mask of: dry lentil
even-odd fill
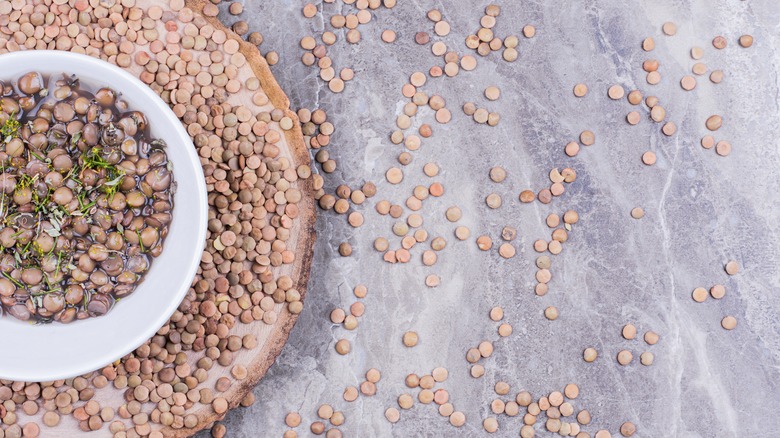
[[[596,352],[595,348],[590,347],[585,349],[583,353],[583,357],[586,362],[591,362],[595,361],[598,355],[597,350]]]
[[[620,365],[627,365],[631,363],[633,359],[633,355],[630,351],[626,350],[622,350],[618,353],[617,358],[617,360]]]
[[[341,355],[345,355],[349,353],[351,349],[351,346],[348,340],[344,339],[340,339],[342,340],[337,341],[335,345],[335,351]]]
[[[622,335],[625,339],[629,340],[633,340],[636,336],[637,331],[635,326],[631,324],[627,324],[623,327],[622,331]]]

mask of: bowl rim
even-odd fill
[[[58,73],[61,69],[52,72],[45,66],[40,65],[41,61],[56,58],[69,63],[80,64],[117,76],[132,84],[131,91],[143,94],[139,99],[158,107],[168,118],[153,123],[168,123],[172,132],[165,137],[167,145],[179,143],[187,159],[184,163],[176,163],[177,167],[184,165],[192,166],[196,176],[195,181],[187,181],[198,193],[197,211],[192,210],[177,212],[187,215],[187,222],[196,224],[196,234],[190,236],[205,245],[208,210],[207,191],[200,158],[196,152],[193,142],[179,119],[157,93],[131,73],[106,61],[83,54],[56,50],[24,50],[0,55],[0,62],[36,63],[29,70],[47,73]],[[182,279],[177,290],[171,292],[169,302],[149,326],[144,328],[129,340],[119,355],[115,352],[110,355],[97,355],[89,360],[76,362],[67,369],[62,362],[48,368],[49,373],[36,373],[30,369],[0,370],[0,379],[29,382],[62,380],[98,370],[127,355],[155,335],[177,309],[189,290],[201,261],[201,252],[195,252],[188,261],[185,270],[179,271]],[[128,93],[128,89],[117,89],[111,85],[111,76],[107,76],[106,85],[122,93]],[[181,190],[182,181],[177,180],[174,167],[174,180]],[[112,311],[100,318],[111,318]],[[74,321],[71,325],[85,322],[90,320]]]

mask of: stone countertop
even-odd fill
[[[242,18],[265,37],[261,52],[278,51],[281,60],[272,70],[295,107],[324,108],[337,129],[328,148],[339,169],[324,176],[329,194],[341,183],[356,187],[369,180],[378,184],[378,195],[356,209],[365,213],[366,224],[356,230],[332,211],[320,213],[312,279],[303,312],[284,350],[255,391],[257,402],[250,408],[231,411],[226,420],[229,437],[282,437],[286,412],[301,412],[300,436],[307,436],[319,405],[326,402],[345,414],[344,436],[480,436],[494,398],[511,399],[523,388],[538,397],[574,382],[582,393],[572,404],[591,413],[593,422],[582,430],[608,429],[615,437],[623,421],[635,422],[640,437],[775,437],[780,419],[774,412],[780,375],[780,272],[776,248],[780,245],[779,197],[780,135],[779,84],[780,10],[774,0],[582,1],[498,1],[502,9],[495,29],[497,36],[519,35],[519,60],[509,64],[496,52],[478,60],[478,69],[449,78],[429,78],[424,91],[445,97],[453,121],[439,125],[428,108],[421,109],[414,126],[430,122],[434,133],[413,156],[401,185],[389,185],[383,175],[404,149],[388,140],[405,101],[400,91],[410,74],[444,62],[413,41],[415,32],[425,31],[461,54],[474,53],[463,45],[466,35],[477,31],[486,2],[400,0],[395,8],[374,10],[371,22],[359,27],[363,40],[349,45],[337,29],[339,41],[327,50],[336,68],[352,67],[356,75],[341,94],[332,94],[318,77],[319,69],[302,65],[299,38],[331,30],[327,20],[336,11],[355,12],[351,5],[324,4],[325,15],[306,20],[300,10],[306,2],[247,0]],[[442,236],[449,242],[433,267],[422,266],[419,245],[408,264],[389,265],[371,245],[377,236],[391,238],[393,218],[376,214],[374,204],[383,198],[402,205],[415,185],[444,184],[446,195],[425,201],[421,214],[431,237]],[[430,405],[417,404],[392,425],[383,413],[404,392],[407,373],[426,374],[439,365],[449,369],[449,380],[436,386],[448,389],[453,406],[467,415],[466,426],[456,429]],[[570,209],[581,215],[560,255],[552,257],[550,292],[541,298],[534,295],[534,240],[551,236],[544,217]],[[649,119],[646,107],[608,99],[607,88],[614,83],[657,96],[679,131],[669,138]],[[549,186],[548,172],[552,168],[574,167],[579,178],[549,205],[519,203],[519,191]],[[355,302],[352,287],[367,284],[366,312],[352,333],[329,322],[329,311]],[[717,86],[701,75],[694,91],[682,91],[678,81],[695,64],[688,53],[693,45],[705,48],[703,61],[711,69],[723,69],[726,78]],[[728,158],[699,146],[707,116],[721,114],[725,122],[715,136],[734,145]],[[341,397],[346,386],[357,386],[372,366],[383,372],[376,395],[348,403]],[[482,361],[486,371],[482,379],[471,378],[465,353],[484,339],[494,341],[495,353]],[[497,127],[477,124],[460,109],[468,100],[502,115]],[[472,238],[458,242],[443,212],[451,205],[460,205]],[[503,226],[517,227],[517,256],[506,261],[496,252]],[[502,306],[515,333],[500,340],[488,313],[492,306]],[[588,128],[596,134],[596,142],[572,159],[562,148]],[[726,297],[697,304],[690,298],[693,288],[725,284]],[[437,7],[453,28],[447,37],[436,37],[425,13]],[[663,81],[649,86],[640,65],[646,58],[659,59]],[[523,417],[500,416],[498,436],[518,436]],[[502,185],[491,182],[487,171],[499,164],[509,173]],[[488,252],[479,251],[474,238],[485,233],[497,244]],[[342,357],[333,350],[336,339],[350,339],[353,352]],[[419,346],[406,348],[400,339],[408,329],[419,333]],[[638,327],[638,340],[627,341],[619,335],[626,322]],[[482,94],[489,84],[501,87],[501,99],[489,103]],[[635,354],[630,366],[619,366],[614,357],[623,348]],[[490,192],[501,195],[504,205],[491,211],[483,201]],[[421,171],[427,161],[441,166],[440,176],[428,179]],[[340,257],[335,248],[345,239],[355,248],[352,257]],[[582,361],[582,349],[593,346],[600,352],[594,364]],[[728,332],[719,325],[725,314],[737,317],[737,329]],[[658,345],[648,346],[640,338],[649,329],[661,335]],[[674,37],[663,36],[661,24],[673,20],[680,28]],[[571,88],[582,81],[591,89],[585,98],[574,98]],[[739,274],[729,277],[722,266],[732,258],[741,265]],[[498,380],[511,384],[510,394],[499,398],[493,388]],[[649,149],[658,155],[655,166],[643,166],[640,156]],[[399,40],[389,45],[379,38],[384,29],[395,29]],[[740,48],[736,39],[746,33],[756,37],[751,49]],[[642,351],[652,351],[656,362],[649,368],[638,363]],[[728,48],[718,51],[710,43],[717,34],[727,37]],[[547,306],[557,306],[561,317],[551,322],[542,315]],[[428,274],[438,274],[443,282],[436,289],[424,286]],[[657,48],[651,53],[641,51],[641,41],[654,36]],[[637,127],[624,122],[631,109],[643,114]],[[520,31],[528,23],[537,27],[536,37],[526,40]],[[641,221],[630,218],[634,206],[647,212]],[[536,435],[550,435],[540,418]],[[223,11],[227,24],[237,19]]]

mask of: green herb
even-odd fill
[[[4,223],[8,226],[12,227],[16,225],[14,222],[17,217],[22,213],[15,212],[5,217]]]
[[[6,214],[5,201],[6,195],[4,189],[2,192],[2,199],[0,202],[0,216],[5,216]],[[5,173],[5,163],[3,162],[0,166],[0,173]]]
[[[87,191],[86,190],[82,190],[77,193],[76,198],[79,204],[79,209],[83,208],[85,204],[84,203],[85,200],[87,195]]]
[[[58,292],[62,290],[61,288],[52,288],[54,289],[44,290],[35,293],[31,293],[31,296],[36,297],[40,297],[48,294],[54,292]]]
[[[139,243],[141,250],[141,252],[145,253],[146,251],[143,242],[142,242],[140,230],[136,230],[136,233],[139,239]]]
[[[37,240],[35,241],[31,241],[32,245],[32,250],[33,250],[35,254],[37,254],[39,258],[43,256],[45,254],[42,247],[40,245]],[[54,237],[56,236],[51,236]]]
[[[31,244],[32,244],[32,240],[31,240],[27,242],[27,243],[21,251],[21,254],[25,256],[25,258]]]
[[[45,158],[44,158],[33,151],[34,150],[28,149],[29,154],[30,154],[40,161],[45,161]]]
[[[119,174],[109,181],[106,182],[101,185],[104,189],[106,195],[110,203],[113,199],[113,198],[119,187],[119,184],[123,181],[125,174],[124,169],[118,169],[116,173]]]
[[[76,133],[71,137],[71,144],[74,145],[78,144],[78,143],[81,139],[83,135],[83,133],[84,132],[80,131]]]
[[[9,117],[3,124],[0,128],[0,134],[6,143],[15,137],[18,137],[18,132],[22,124],[15,118],[15,111]]]
[[[82,156],[84,168],[97,169],[105,169],[116,166],[108,162],[99,154],[103,153],[102,148],[96,146],[86,152]]]
[[[76,175],[79,175],[82,169],[82,168],[79,164],[75,164],[64,178],[64,179],[68,179],[69,178],[80,186],[83,186],[83,184],[80,180]]]
[[[20,288],[24,288],[24,285],[20,282],[12,277],[11,275],[6,272],[3,272],[2,275],[4,276],[10,281]]]
[[[16,189],[21,189],[30,187],[38,180],[39,176],[37,173],[34,177],[26,173],[22,173],[19,177],[19,179],[16,185]]]
[[[35,212],[40,213],[49,214],[48,208],[52,200],[52,193],[49,188],[45,197],[41,198],[36,189],[32,191],[32,200],[35,207]]]
[[[93,201],[83,206],[80,210],[80,211],[82,215],[86,215],[91,208],[95,205],[96,205],[96,201]]]
[[[58,253],[56,269],[55,268],[55,272],[59,272],[64,251],[59,251]]]

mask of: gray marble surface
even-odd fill
[[[286,412],[299,411],[304,418],[298,436],[307,436],[318,405],[328,402],[345,414],[344,436],[485,436],[481,421],[489,416],[495,381],[511,383],[510,397],[525,388],[538,397],[574,381],[582,390],[573,407],[592,412],[591,434],[604,427],[615,436],[624,420],[636,423],[639,437],[777,437],[780,370],[780,298],[778,181],[780,120],[778,70],[780,66],[780,8],[775,0],[577,1],[500,1],[497,36],[519,35],[525,23],[538,27],[535,39],[520,38],[518,61],[507,64],[498,53],[479,59],[478,69],[450,78],[429,79],[424,91],[443,95],[454,116],[449,124],[440,126],[426,108],[414,121],[432,124],[434,133],[415,154],[402,185],[388,185],[383,174],[403,149],[388,140],[405,100],[399,91],[412,72],[444,63],[413,41],[415,32],[434,30],[424,13],[433,7],[440,9],[453,31],[441,40],[462,54],[470,53],[463,40],[476,29],[487,1],[399,1],[397,8],[375,10],[372,22],[360,26],[362,42],[348,45],[341,30],[329,53],[338,69],[350,66],[357,74],[342,94],[332,94],[317,76],[318,70],[301,64],[300,38],[330,30],[329,15],[355,11],[342,3],[324,4],[325,18],[305,19],[300,12],[305,1],[247,0],[242,18],[266,38],[260,50],[280,52],[280,62],[272,69],[295,107],[324,108],[337,129],[328,150],[338,162],[338,171],[324,177],[330,192],[340,183],[356,187],[367,180],[376,181],[380,193],[362,207],[367,223],[357,230],[332,211],[320,214],[314,266],[305,308],[281,356],[255,390],[257,404],[231,412],[226,420],[230,437],[282,436]],[[419,245],[406,265],[387,265],[371,245],[376,236],[391,237],[392,218],[375,213],[374,204],[382,198],[402,204],[416,184],[444,183],[446,195],[425,202],[421,213],[431,237],[444,236],[449,242],[434,268],[421,265]],[[404,375],[429,373],[436,366],[447,366],[451,375],[444,384],[456,409],[466,413],[467,425],[456,430],[430,405],[415,404],[394,426],[383,415],[405,391]],[[534,240],[549,237],[545,216],[575,208],[581,216],[561,254],[554,257],[549,295],[534,296]],[[625,123],[631,104],[607,99],[607,88],[614,83],[657,96],[680,131],[672,137],[663,136],[642,105],[639,126]],[[578,172],[578,180],[550,205],[520,203],[516,195],[525,188],[542,189],[551,168],[571,166]],[[704,75],[693,92],[682,91],[678,80],[694,65],[688,53],[693,45],[705,48],[704,63],[725,72],[724,82],[714,86]],[[367,284],[366,313],[352,333],[330,323],[329,311],[354,303],[353,286]],[[474,237],[487,233],[497,242],[505,224],[518,228],[517,257],[507,260],[476,248]],[[724,124],[715,137],[732,142],[733,154],[724,158],[699,146],[707,116],[723,114]],[[359,384],[372,366],[383,372],[377,395],[348,403],[341,398],[345,386]],[[482,362],[487,372],[480,380],[470,377],[465,352],[483,340],[495,341],[495,354]],[[468,100],[502,114],[499,126],[477,125],[460,110]],[[472,238],[457,242],[443,212],[451,205],[460,205]],[[596,132],[597,142],[574,158],[565,157],[562,147],[586,128]],[[621,339],[620,328],[628,322],[662,336],[657,346]],[[725,299],[694,303],[690,291],[720,283],[728,288]],[[488,309],[502,305],[515,333],[500,340]],[[648,86],[640,64],[650,57],[660,60],[663,82]],[[523,418],[501,416],[497,436],[518,436]],[[509,176],[502,185],[490,182],[487,171],[496,164],[506,167]],[[419,332],[420,344],[410,350],[400,340],[407,329]],[[343,337],[353,342],[352,354],[336,355],[333,343]],[[423,175],[421,166],[430,161],[440,164],[442,173],[433,180]],[[503,196],[503,207],[490,211],[483,200],[491,191]],[[622,348],[634,352],[634,363],[623,368],[614,358]],[[481,94],[487,85],[500,86],[502,97],[490,103]],[[340,258],[335,249],[345,239],[354,245],[353,257]],[[585,364],[581,351],[589,345],[599,349],[598,361]],[[719,327],[722,316],[735,315],[739,326],[730,332]],[[573,85],[586,82],[591,92],[580,100],[571,95]],[[653,351],[656,363],[648,368],[637,363],[640,352]],[[382,29],[395,29],[399,39],[392,45],[379,40]],[[657,165],[646,167],[639,158],[648,149],[658,154]],[[663,36],[660,27],[667,20],[678,24],[677,36]],[[639,46],[647,35],[656,38],[656,50],[648,55]],[[430,273],[441,275],[442,285],[432,290],[422,283]],[[747,32],[756,38],[751,49],[739,48],[737,38]],[[726,36],[729,47],[717,52],[710,43],[714,35]],[[722,266],[733,258],[743,269],[729,278]],[[544,319],[543,309],[555,305],[561,313],[557,321]],[[636,206],[645,208],[646,217],[635,221],[628,213]],[[536,436],[553,436],[539,423]],[[237,18],[223,14],[228,24]]]

